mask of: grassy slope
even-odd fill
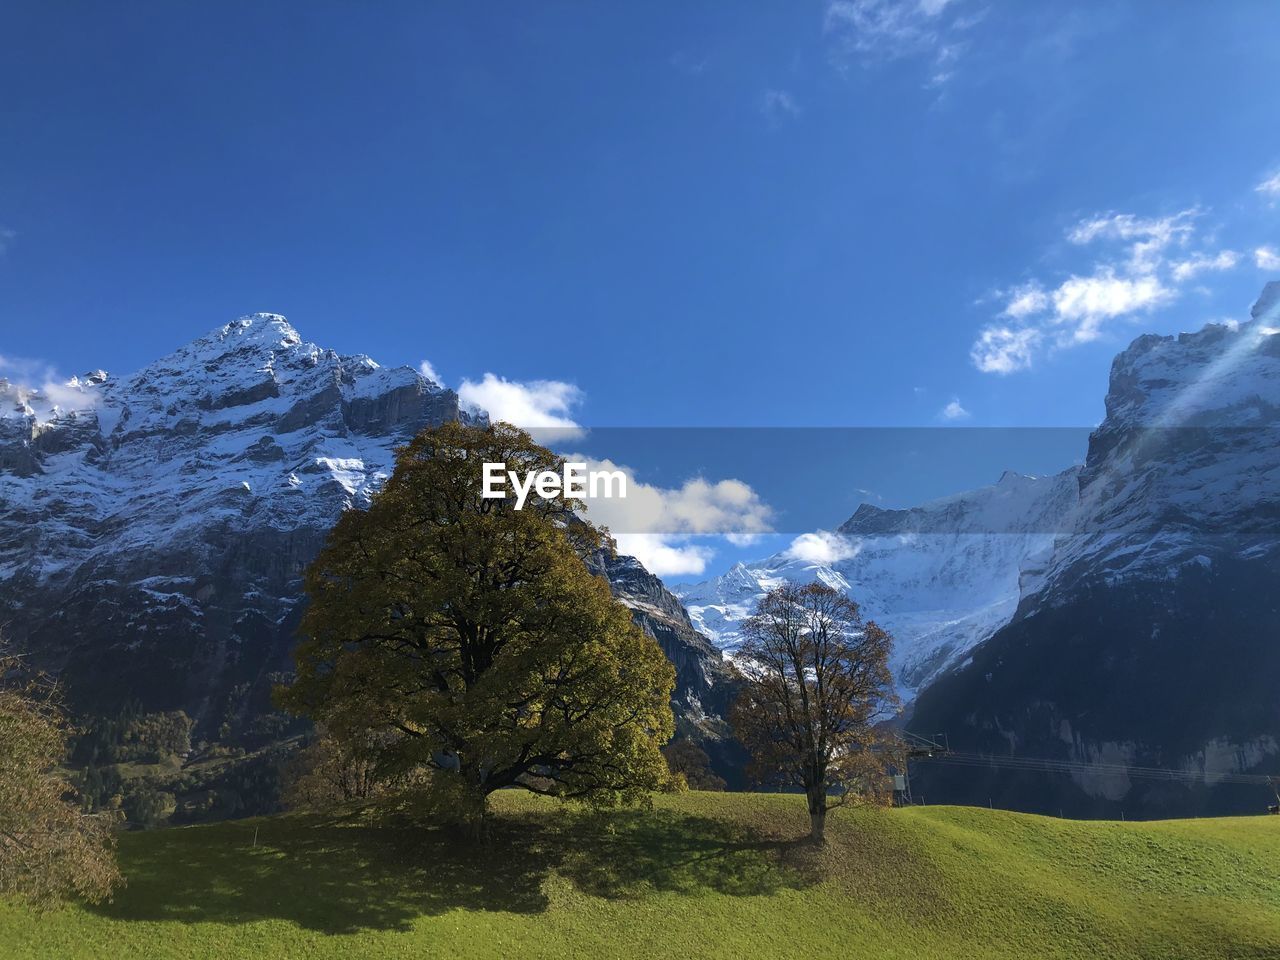
[[[120,849],[129,885],[110,906],[71,907],[40,917],[0,904],[0,954],[7,958],[145,958],[565,957],[940,957],[1280,958],[1280,818],[1126,823],[1064,821],[968,807],[841,812],[830,825],[831,843],[820,853],[787,840],[804,832],[804,810],[797,797],[697,794],[657,798],[654,811],[584,815],[528,796],[502,795],[496,839],[484,850],[460,848],[441,836],[292,816],[126,835]]]

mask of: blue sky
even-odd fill
[[[310,341],[395,364],[428,361],[442,381],[540,418],[610,426],[1086,426],[1100,419],[1110,358],[1139,332],[1193,329],[1214,318],[1243,317],[1264,280],[1280,275],[1280,103],[1274,91],[1280,8],[1266,2],[1045,4],[995,0],[851,0],[847,2],[473,5],[446,3],[5,3],[0,24],[0,357],[61,372],[133,369],[236,316],[261,309],[286,314]]]

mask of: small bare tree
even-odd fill
[[[832,588],[816,583],[804,586],[784,585],[765,595],[742,629],[745,640],[737,654],[745,677],[744,688],[731,712],[732,726],[753,757],[749,771],[756,783],[802,788],[807,796],[813,842],[824,843],[826,812],[851,800],[885,801],[891,796],[886,769],[897,754],[893,737],[882,725],[899,707],[888,665],[892,637],[872,621],[863,621],[857,604]]]

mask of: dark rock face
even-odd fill
[[[0,623],[9,642],[60,674],[73,702],[90,713],[113,714],[130,702],[149,712],[184,710],[195,722],[194,739],[254,748],[280,738],[289,723],[271,710],[270,689],[292,666],[290,655],[303,602],[302,574],[342,510],[363,505],[394,467],[394,450],[426,426],[479,416],[461,408],[457,396],[408,368],[387,369],[362,356],[344,357],[305,342],[280,316],[256,315],[229,324],[126,379],[95,374],[76,380],[58,400],[0,381]],[[609,558],[598,565],[679,667],[681,727],[707,737],[717,721],[703,715],[726,691],[719,654],[691,627],[678,602],[634,560]]]
[[[1280,730],[1280,700],[1274,690],[1280,671],[1280,604],[1275,587],[1280,571],[1275,562],[1222,561],[1211,567],[1192,567],[1175,579],[1083,587],[1064,601],[1017,620],[976,651],[971,666],[939,679],[918,699],[911,727],[919,732],[947,731],[952,748],[1004,757],[1015,756],[1212,774],[1198,780],[1079,769],[1070,774],[923,763],[913,773],[913,788],[930,802],[986,804],[1055,815],[1121,818],[1257,813],[1275,797],[1264,785],[1224,782],[1215,773],[1275,771]]]
[[[676,669],[676,688],[673,705],[677,720],[677,735],[696,741],[709,755],[714,771],[732,787],[742,787],[746,756],[733,738],[724,719],[739,689],[734,673],[723,659],[722,653],[703,635],[694,629],[686,610],[677,598],[633,557],[617,556],[603,549],[590,560],[588,567],[608,580],[615,596],[631,609],[633,618],[645,631],[655,638]]]

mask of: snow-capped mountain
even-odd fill
[[[10,641],[62,673],[71,696],[91,709],[116,709],[126,700],[138,700],[148,709],[184,709],[210,730],[243,728],[266,709],[271,672],[286,669],[300,592],[299,576],[342,508],[363,502],[391,469],[394,448],[424,424],[468,416],[453,393],[406,367],[386,369],[365,356],[343,356],[304,341],[282,316],[259,314],[233,321],[126,378],[94,372],[52,392],[0,382],[0,615]]]
[[[1077,467],[1040,479],[1007,472],[995,484],[904,510],[887,510],[866,503],[834,533],[815,538],[821,561],[799,548],[748,564],[739,564],[717,579],[674,590],[684,602],[696,627],[729,652],[739,643],[739,627],[763,594],[783,582],[821,582],[848,594],[862,605],[864,615],[878,622],[895,636],[893,669],[906,698],[1010,620],[1019,602],[1019,576],[1030,560],[1047,554],[1078,498]]]
[[[1198,332],[1172,337],[1149,335],[1138,338],[1113,363],[1104,421],[1092,435],[1068,534],[1060,539],[1042,574],[1025,588],[1029,597],[1045,592],[1049,601],[1069,588],[1073,577],[1102,577],[1109,583],[1177,576],[1182,566],[1208,564],[1217,555],[1251,557],[1270,550],[1280,529],[1280,454],[1280,336],[1280,283],[1271,283],[1254,307],[1248,323],[1210,325]]]
[[[212,524],[227,532],[263,529],[286,531],[327,524],[342,507],[365,501],[391,469],[394,445],[420,424],[467,417],[454,394],[407,367],[387,369],[365,356],[344,357],[304,341],[282,316],[259,314],[231,322],[128,377],[116,379],[100,371],[72,381],[53,398],[0,381],[0,438],[5,459],[0,483],[3,523],[22,522],[26,536],[0,538],[0,579],[34,585],[70,577],[82,564],[138,549],[186,552],[204,539],[199,532]]]
[[[779,582],[823,582],[847,592],[895,636],[894,670],[912,706],[909,726],[927,736],[946,731],[954,748],[975,753],[1208,772],[1199,784],[1107,770],[1055,774],[923,764],[914,774],[916,790],[942,802],[968,802],[1083,815],[1180,815],[1257,809],[1266,791],[1222,782],[1221,774],[1280,770],[1280,642],[1280,283],[1271,283],[1244,322],[1209,325],[1195,334],[1138,337],[1113,363],[1104,420],[1090,438],[1083,465],[1044,479],[1007,474],[996,484],[907,510],[887,511],[865,504],[838,530],[756,563],[740,564],[714,580],[677,590],[697,627],[730,652],[757,598]]]
[[[184,710],[196,720],[201,739],[259,743],[274,736],[268,690],[289,663],[302,594],[301,574],[343,508],[362,505],[393,469],[395,449],[426,425],[485,417],[462,408],[456,394],[407,367],[384,368],[366,356],[343,356],[305,341],[282,316],[258,313],[225,325],[128,377],[95,372],[64,385],[33,390],[0,380],[0,622],[9,641],[60,673],[74,701],[90,710],[117,711],[130,700],[149,710]],[[684,711],[703,728],[703,704],[716,700],[722,669],[719,654],[689,626],[677,602],[633,560],[602,555],[592,561],[678,665]]]
[[[1174,815],[1259,809],[1266,789],[1222,784],[1220,774],[1280,770],[1280,703],[1275,686],[1280,669],[1280,310],[1280,284],[1269,284],[1245,323],[1211,325],[1194,334],[1139,337],[1113,364],[1104,421],[1092,435],[1069,528],[1025,582],[1015,617],[957,668],[943,672],[917,699],[913,723],[920,731],[948,731],[952,744],[972,751],[1207,772],[1200,784],[1154,781],[1125,773],[987,774],[925,765],[919,782],[938,798],[1088,814]]]

